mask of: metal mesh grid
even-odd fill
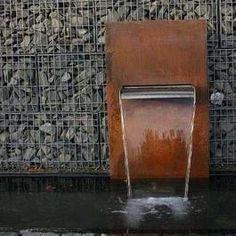
[[[94,50],[95,40],[94,23],[94,1],[84,0],[80,1],[76,0],[42,0],[19,0],[2,0],[0,3],[0,48],[1,54],[25,53],[32,54],[36,52],[54,53],[58,52],[62,53],[65,52],[90,51]]]
[[[88,54],[82,53],[80,54],[46,54],[38,56],[38,66],[39,72],[38,74],[40,94],[40,107],[41,111],[68,111],[72,112],[79,111],[97,111],[104,110],[104,92],[103,94],[104,79],[100,72],[104,69],[104,60],[103,55],[95,54]]]
[[[1,161],[1,169],[11,171],[21,170],[26,171],[55,170],[59,171],[63,169],[67,171],[83,170],[83,171],[94,169],[100,167],[101,163],[100,156],[100,149],[98,132],[99,128],[98,115],[86,113],[54,113],[44,114],[40,113],[28,114],[13,114],[1,115],[0,119]]]
[[[227,48],[227,47],[231,48],[236,47],[236,2],[235,0],[221,0],[220,3],[220,27],[220,31],[222,39],[222,46]]]
[[[236,2],[231,0],[86,0],[1,0],[0,4],[0,144],[0,172],[36,172],[40,171],[61,172],[95,172],[107,170],[108,164],[107,129],[105,91],[105,58],[104,49],[105,41],[104,32],[105,23],[111,21],[174,20],[206,18],[208,23],[209,73],[209,90],[211,130],[211,165],[212,169],[223,168],[232,168],[236,165],[234,128],[235,112],[235,86],[234,79],[236,74],[235,67],[235,22]],[[233,48],[228,50],[222,48]]]
[[[0,111],[4,113],[13,112],[24,112],[37,111],[38,107],[39,95],[37,86],[36,73],[35,61],[35,57],[27,56],[2,56],[0,59]]]
[[[215,0],[196,0],[192,1],[182,0],[159,0],[157,1],[147,0],[98,0],[96,4],[96,22],[97,50],[104,50],[103,47],[105,43],[105,39],[104,35],[105,31],[105,22],[116,21],[125,21],[160,20],[183,20],[198,19],[203,18],[208,20],[208,46],[212,47],[216,46],[218,41],[217,36],[218,29],[217,18],[217,5]]]
[[[236,102],[236,97],[235,93],[236,87],[235,77],[236,73],[236,55],[235,50],[215,50],[209,53],[209,81],[210,103],[210,110],[211,130],[210,134],[211,138],[211,164],[213,168],[224,168],[231,169],[236,163],[236,159],[235,155],[236,151],[236,134],[235,130],[236,126],[236,112],[235,108]]]

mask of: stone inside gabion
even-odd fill
[[[211,103],[215,105],[222,105],[224,98],[224,94],[220,92],[215,92],[211,94],[210,99]]]
[[[217,22],[216,24],[217,11],[216,4],[211,1],[200,1],[196,0],[190,1],[171,1],[149,0],[127,1],[129,0],[115,1],[104,0],[96,1],[78,1],[74,0],[70,1],[54,1],[50,0],[46,1],[22,1],[4,1],[4,3],[0,3],[0,18],[1,40],[0,39],[1,51],[3,54],[12,53],[28,53],[33,54],[37,52],[46,53],[59,53],[84,51],[88,52],[96,50],[96,45],[103,45],[105,42],[104,34],[105,30],[104,26],[105,22],[114,21],[149,20],[158,20],[167,19],[174,20],[195,19],[204,18],[208,20],[208,32],[209,44],[217,34]],[[234,16],[233,9],[230,5],[225,5],[222,9],[222,23],[222,30],[227,33],[233,30],[230,24],[230,19]]]
[[[211,164],[220,167],[228,166],[227,162],[228,163],[235,163],[233,158],[235,150],[235,146],[234,131],[235,127],[234,116],[235,116],[233,108],[236,104],[235,99],[235,89],[236,89],[234,81],[235,71],[235,54],[234,50],[215,50],[209,51],[208,69],[209,83],[210,112],[211,126],[210,135],[211,141]]]
[[[105,23],[112,21],[173,20],[194,19],[207,19],[209,55],[209,92],[210,108],[219,109],[212,114],[213,119],[211,127],[211,154],[214,158],[212,163],[220,162],[222,166],[226,161],[233,159],[234,147],[234,137],[233,132],[234,122],[228,115],[228,110],[221,110],[225,107],[229,108],[235,105],[235,88],[234,78],[236,74],[235,59],[235,52],[231,50],[214,50],[218,45],[218,33],[221,33],[222,45],[229,47],[235,46],[235,5],[230,1],[220,0],[220,14],[217,13],[217,1],[197,0],[139,0],[135,1],[129,0],[82,0],[36,1],[22,0],[6,0],[0,2],[0,115],[0,163],[11,163],[24,163],[33,164],[42,163],[53,168],[69,168],[64,163],[70,163],[70,167],[83,168],[84,164],[97,168],[99,162],[107,163],[107,150],[105,92],[105,63],[104,56],[105,34]],[[91,118],[80,120],[84,114]]]
[[[93,161],[98,160],[99,147],[98,144],[98,131],[94,124],[96,117],[95,115],[81,114],[75,115],[67,114],[41,115],[43,114],[22,115],[7,115],[7,117],[1,117],[0,124],[0,138],[2,146],[0,153],[2,160],[6,160],[9,162],[18,162],[22,161],[35,164],[59,162],[62,163],[67,163],[71,161],[80,162],[89,160]],[[8,157],[4,148],[4,147],[8,147]]]
[[[0,14],[1,42],[2,48],[1,46],[2,53],[8,53],[12,52],[19,53],[28,53],[32,54],[36,52],[40,52],[48,53],[58,51],[63,52],[63,50],[72,50],[76,52],[78,45],[82,45],[86,43],[90,43],[94,35],[94,30],[92,26],[94,25],[94,4],[89,3],[89,1],[72,1],[68,3],[49,1],[44,2],[40,1],[22,1],[4,1],[4,3],[0,3]]]

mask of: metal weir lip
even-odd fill
[[[150,85],[148,86],[126,86],[122,87],[120,91],[120,95],[121,99],[127,100],[132,99],[160,99],[177,98],[175,99],[182,98],[192,98],[195,100],[196,95],[195,88],[191,85],[158,85],[160,86],[155,85],[151,86]]]

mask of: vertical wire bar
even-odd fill
[[[97,121],[98,125],[97,129],[98,135],[98,151],[99,163],[99,167],[102,168],[102,163],[101,148],[101,121],[100,114],[98,111],[97,116]]]

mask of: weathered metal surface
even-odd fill
[[[208,128],[208,104],[206,44],[206,20],[198,20],[196,21],[159,21],[108,23],[106,26],[106,39],[107,45],[106,49],[107,61],[107,92],[108,114],[110,159],[110,173],[112,178],[124,178],[124,152],[122,139],[120,109],[119,106],[119,92],[122,86],[188,84],[194,85],[197,94],[195,124],[193,136],[193,151],[191,177],[204,178],[208,177],[209,171],[208,163],[209,157]],[[186,159],[187,155],[181,137],[178,141],[178,134],[176,140],[171,143],[169,148],[164,148],[166,140],[149,139],[145,146],[145,155],[138,156],[130,151],[129,156],[131,178],[181,178],[185,177],[187,164]],[[162,107],[161,111],[165,114],[162,120],[162,126],[167,127],[176,119],[181,120],[186,118],[187,114],[186,106],[179,104],[174,104],[167,106],[156,100],[155,107]],[[128,131],[127,135],[127,139],[137,139],[137,132]],[[135,123],[138,119],[134,117],[133,125],[134,123],[133,131],[137,128]],[[129,106],[139,107],[141,104],[129,104]],[[154,106],[150,105],[149,110],[151,111]],[[141,158],[145,156],[149,158]],[[160,151],[160,144],[162,147]]]

